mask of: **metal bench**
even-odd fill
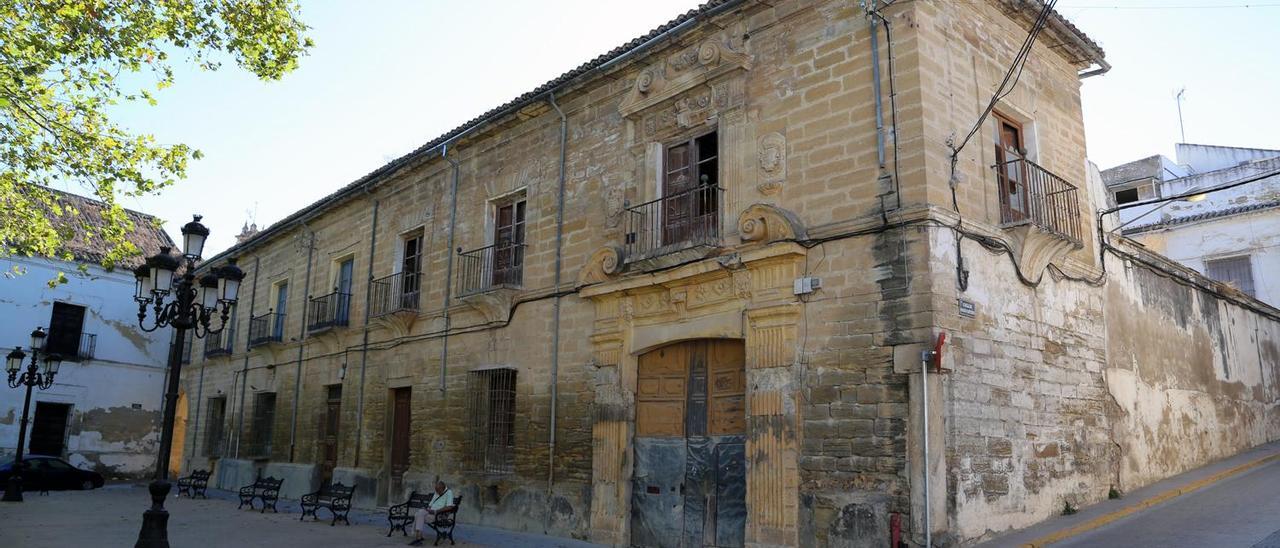
[[[181,496],[184,492],[190,497],[199,496],[203,498],[207,498],[206,491],[211,473],[207,470],[198,469],[193,471],[190,475],[177,479],[177,485],[178,491],[177,496]]]
[[[403,503],[391,506],[388,511],[388,519],[390,528],[386,536],[390,536],[397,529],[401,531],[403,536],[407,536],[407,527],[414,521],[414,514],[417,509],[426,508],[430,501],[434,497],[434,493],[419,493],[415,491],[410,494],[407,501]]]
[[[261,513],[269,506],[274,512],[278,512],[276,505],[283,480],[271,477],[257,479],[253,484],[240,488],[239,493],[240,503],[238,509],[247,504],[253,509],[253,499],[259,499],[262,503]]]
[[[453,531],[456,524],[456,517],[462,498],[461,496],[455,496],[452,501],[451,505],[443,508],[433,516],[435,519],[426,523],[426,525],[436,532],[437,537],[433,545],[438,545],[439,541],[447,538],[452,546],[456,544],[453,537]]]
[[[314,520],[319,521],[316,513],[319,508],[326,508],[331,512],[332,516],[331,526],[335,525],[336,521],[340,519],[349,526],[348,514],[351,507],[351,501],[356,485],[348,486],[341,483],[335,483],[330,485],[324,485],[316,492],[303,495],[301,499],[302,514],[300,521],[305,519],[308,514],[312,516]]]

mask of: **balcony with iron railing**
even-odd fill
[[[375,318],[398,312],[418,312],[420,305],[421,289],[421,274],[402,272],[374,280],[371,285],[372,297],[370,315]]]
[[[82,361],[94,359],[96,351],[96,334],[80,332],[61,332],[56,329],[51,329],[44,345],[44,351],[51,353],[58,353],[65,361]]]
[[[233,336],[230,333],[230,329],[223,329],[222,331],[212,332],[205,336],[204,355],[207,358],[229,355],[232,353]]]
[[[308,314],[307,323],[309,332],[316,332],[337,327],[346,327],[349,323],[351,293],[335,292],[311,299]]]
[[[1077,187],[1057,175],[1034,163],[1014,151],[1005,151],[1006,158],[1013,159],[994,166],[1000,197],[1001,225],[1007,228],[1029,224],[1072,243],[1077,247],[1082,245],[1082,232]]]
[[[271,343],[283,342],[286,314],[269,312],[265,314],[251,318],[249,328],[249,347],[254,347]]]
[[[525,245],[521,243],[500,246],[492,245],[464,252],[459,248],[455,294],[460,297],[488,292],[498,289],[519,289],[522,284]]]
[[[714,185],[704,184],[695,188],[675,193],[647,202],[626,208],[624,212],[624,261],[629,263],[698,247],[718,247],[721,242],[720,206],[724,189]]]

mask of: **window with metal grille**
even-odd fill
[[[276,401],[276,394],[271,392],[262,392],[255,394],[253,416],[251,427],[251,442],[248,447],[250,456],[269,456],[271,452]]]
[[[472,435],[468,456],[469,463],[473,469],[491,473],[509,473],[513,471],[515,402],[516,370],[506,368],[473,371],[468,376],[468,410]]]
[[[206,415],[205,446],[205,456],[221,456],[223,452],[225,410],[226,400],[225,396],[208,399]]]
[[[1242,292],[1250,296],[1255,296],[1255,289],[1251,266],[1250,255],[1232,257],[1205,261],[1205,274],[1215,280],[1233,285]]]

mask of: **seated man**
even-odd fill
[[[447,488],[444,482],[438,480],[435,484],[435,497],[431,499],[428,507],[416,510],[413,528],[416,533],[416,538],[408,544],[416,547],[424,542],[423,531],[427,528],[428,518],[433,522],[436,518],[436,514],[454,512],[453,501],[454,496],[451,490]]]

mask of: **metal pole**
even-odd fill
[[[168,360],[169,364],[168,388],[165,397],[165,404],[157,468],[154,481],[149,484],[149,490],[152,501],[152,507],[144,512],[143,522],[135,548],[169,548],[167,537],[167,523],[169,516],[163,504],[172,487],[168,480],[169,455],[175,418],[175,408],[180,379],[182,346],[181,342],[185,340],[187,328],[175,326],[177,343],[170,348]],[[187,310],[190,306],[191,281],[184,279],[175,292],[178,302],[179,310]],[[177,324],[185,323],[179,320]]]
[[[29,413],[29,408],[33,389],[34,373],[36,372],[38,352],[33,348],[32,364],[28,368],[28,378],[25,383],[26,389],[18,441],[12,473],[3,498],[4,502],[23,502],[22,487],[23,448],[25,442]]]
[[[924,547],[932,548],[929,502],[930,498],[929,481],[929,407],[928,384],[928,363],[933,354],[932,350],[926,350],[922,359],[921,380],[922,418],[922,434],[923,464],[921,468],[923,492],[922,516],[925,542]]]

